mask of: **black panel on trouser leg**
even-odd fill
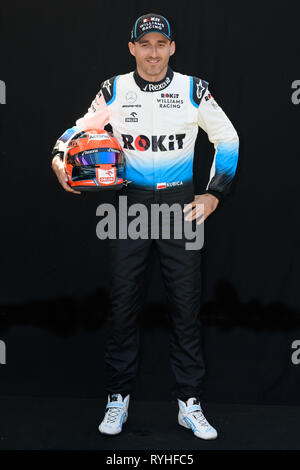
[[[138,362],[139,332],[137,326],[137,316],[142,306],[144,285],[144,276],[151,245],[151,240],[147,239],[141,239],[133,240],[129,238],[125,239],[109,240],[111,268],[111,280],[110,289],[111,311],[108,321],[109,335],[106,343],[105,360],[107,375],[106,391],[109,393],[120,393],[123,395],[130,393],[132,387],[132,383],[136,376]]]
[[[201,250],[185,250],[186,238],[181,239],[159,240],[157,243],[164,282],[170,306],[171,327],[170,336],[170,358],[171,366],[175,376],[177,388],[172,392],[173,398],[186,399],[193,396],[200,397],[202,393],[202,383],[205,372],[201,338],[201,327],[199,315],[201,292]]]

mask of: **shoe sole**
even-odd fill
[[[113,433],[107,432],[100,430],[99,426],[98,428],[99,432],[104,435],[110,436],[117,435],[121,433],[122,429],[119,431]]]

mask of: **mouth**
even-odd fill
[[[159,63],[160,60],[158,59],[153,60],[149,59],[146,61],[151,64],[155,64],[154,65]]]

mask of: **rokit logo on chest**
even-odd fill
[[[145,151],[151,148],[152,152],[163,151],[170,151],[174,150],[183,149],[183,145],[186,134],[179,134],[166,136],[166,135],[148,137],[144,135],[140,135],[135,138],[129,134],[121,134],[123,141],[123,149]]]

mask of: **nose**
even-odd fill
[[[158,57],[158,50],[156,46],[151,46],[150,54],[150,58],[154,59]]]

